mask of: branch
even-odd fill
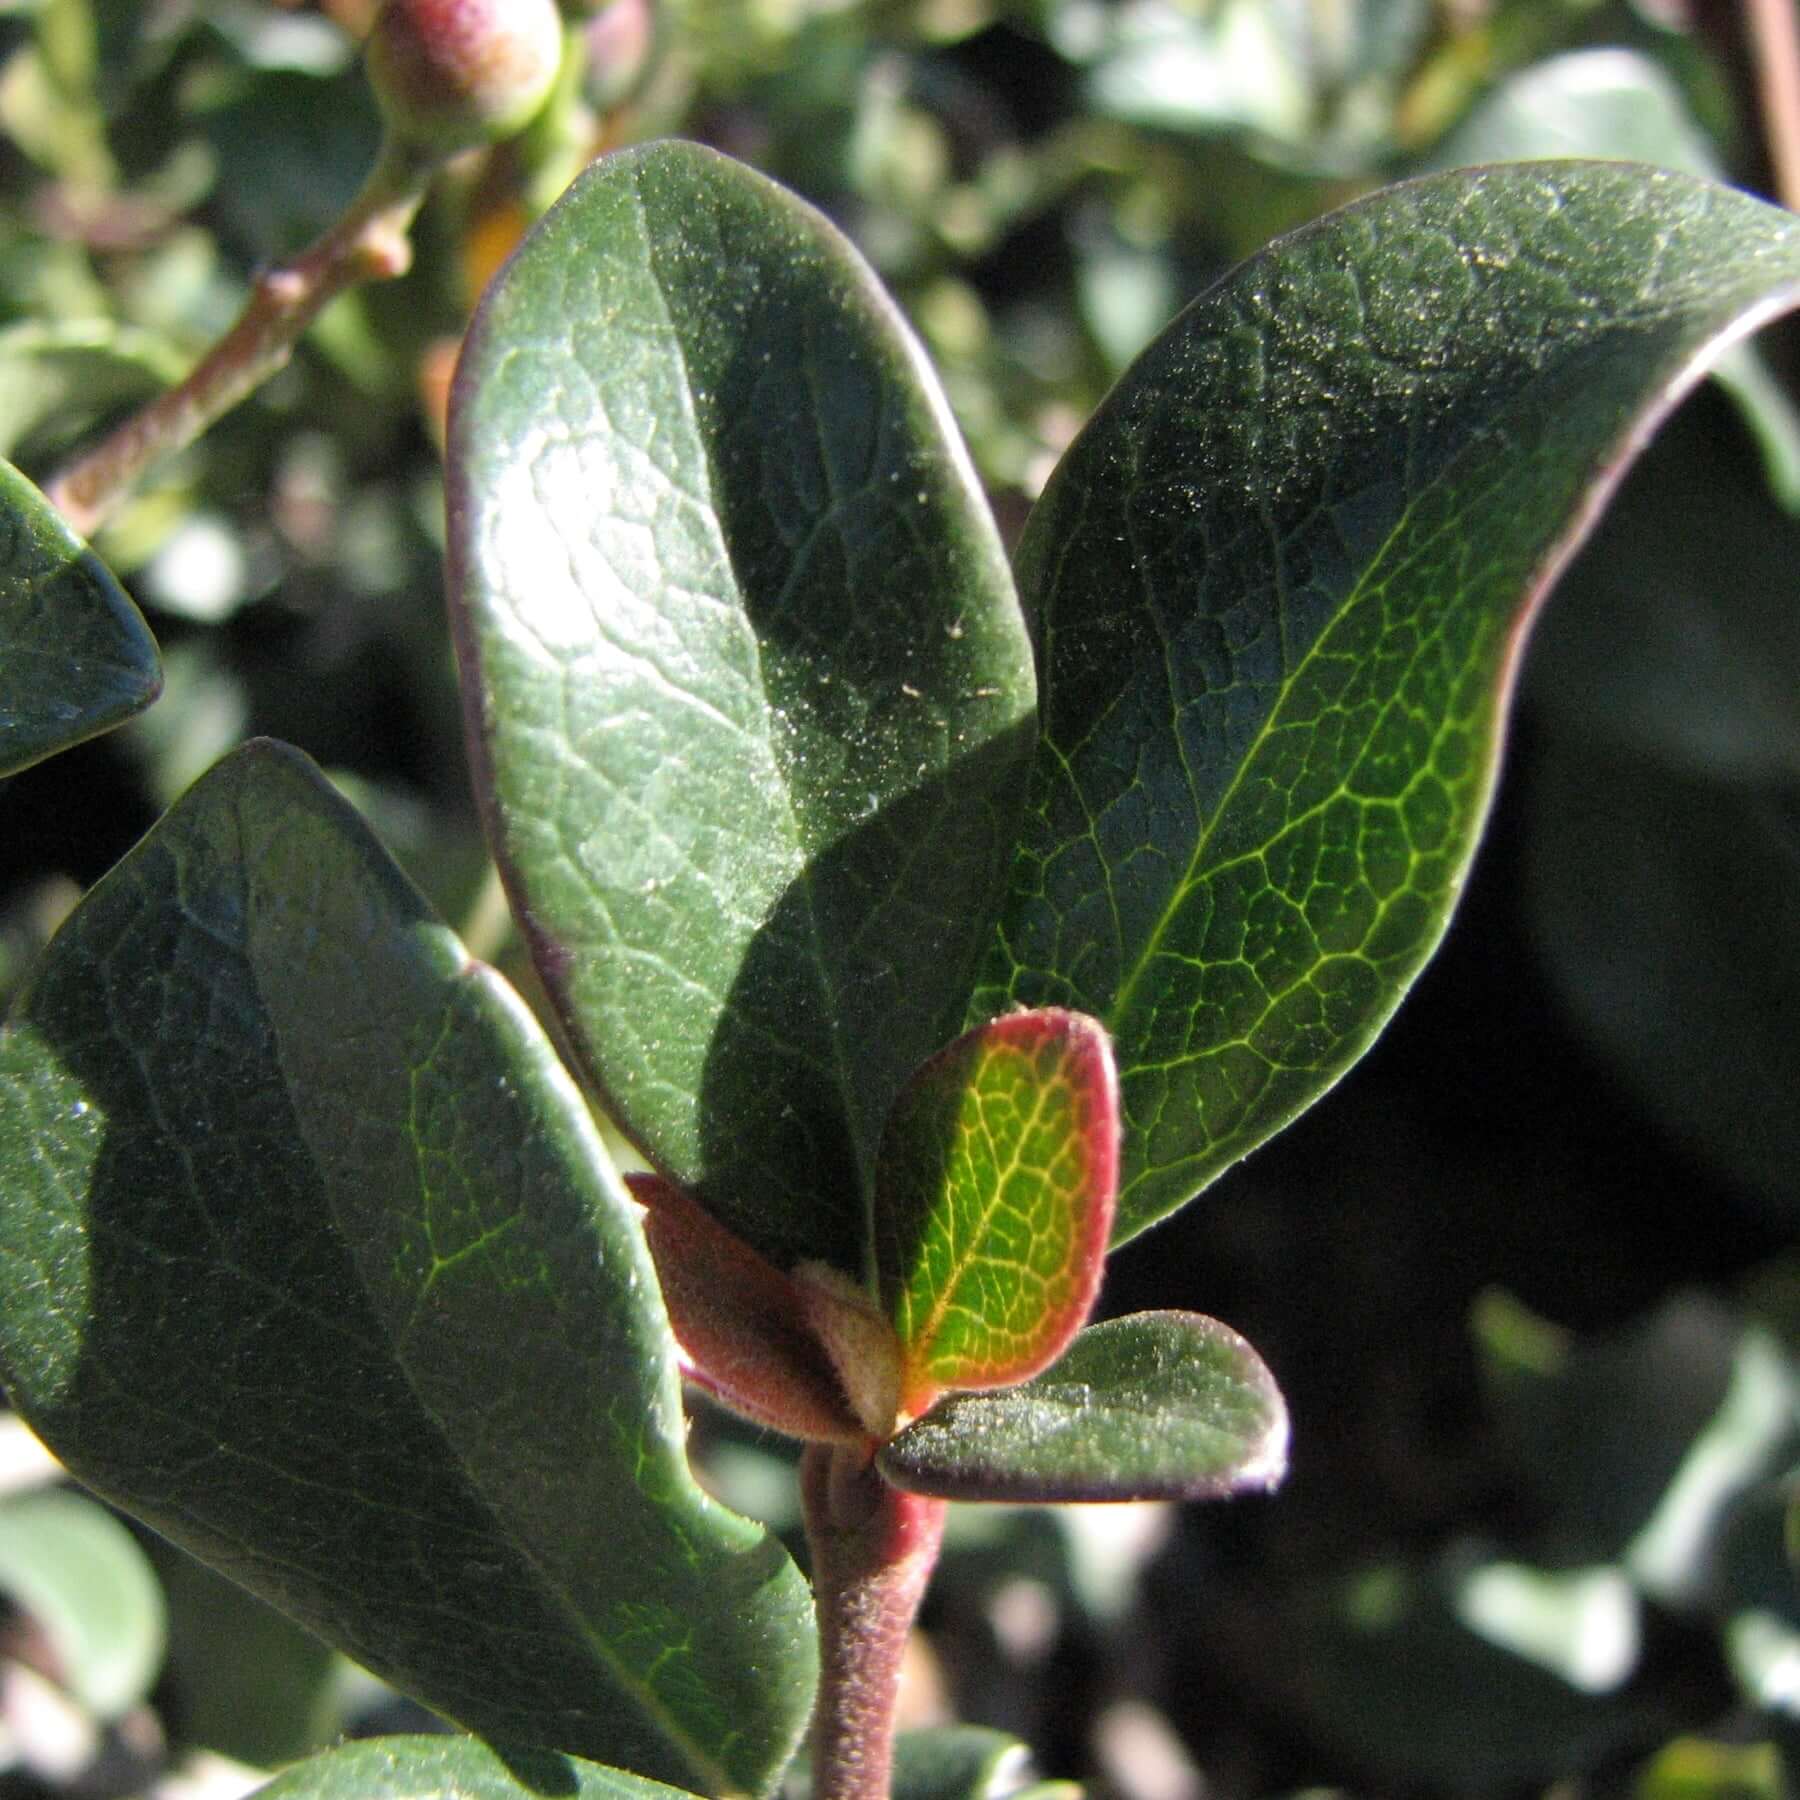
[[[361,192],[336,224],[295,259],[260,274],[240,318],[182,381],[127,419],[48,483],[46,493],[80,535],[91,536],[153,464],[197,440],[210,426],[286,364],[297,342],[332,298],[364,280],[393,278],[405,272],[411,261],[410,228],[442,160],[389,138]]]

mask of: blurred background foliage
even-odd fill
[[[1279,1497],[1225,1508],[958,1509],[908,1691],[916,1722],[964,1718],[1023,1737],[1042,1771],[1127,1800],[1304,1793],[1771,1798],[1800,1781],[1800,1619],[1789,1560],[1800,1308],[1800,459],[1794,334],[1776,332],[1690,400],[1628,480],[1537,631],[1496,820],[1446,948],[1377,1049],[1325,1104],[1114,1264],[1106,1308],[1181,1304],[1227,1317],[1263,1349],[1295,1410],[1295,1473]],[[458,334],[486,276],[587,157],[669,131],[709,140],[812,197],[861,243],[928,343],[1009,534],[1074,431],[1135,351],[1214,275],[1273,235],[1386,181],[1477,160],[1540,155],[1624,155],[1772,188],[1750,6],[1643,0],[565,0],[572,50],[559,98],[520,142],[456,168],[421,219],[411,274],[338,301],[283,375],[149,483],[99,539],[165,646],[168,693],[140,722],[0,785],[0,1001],[72,901],[214,757],[251,732],[290,738],[334,771],[441,909],[526,986],[470,807],[441,590],[441,412]],[[236,312],[253,271],[326,227],[370,164],[377,124],[355,57],[373,0],[0,0],[0,448],[40,480],[98,426],[179,373]],[[0,1448],[0,1786],[7,1795],[231,1792],[341,1732],[416,1723],[401,1703],[207,1572],[79,1497],[10,1420]],[[738,1505],[791,1528],[793,1492],[779,1444],[702,1411],[693,1442],[709,1478]],[[968,1792],[999,1797],[1026,1778],[1000,1739],[967,1737]]]

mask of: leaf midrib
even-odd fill
[[[951,1272],[932,1307],[926,1326],[914,1340],[928,1347],[954,1304],[956,1294],[969,1267],[976,1259],[989,1233],[994,1215],[1001,1205],[1006,1176],[997,1174],[994,1194],[982,1211],[979,1221],[968,1237],[966,1249],[955,1261]],[[1039,1088],[1029,1124],[1035,1124],[1042,1114],[1047,1101],[1047,1094]],[[1009,1175],[1023,1166],[1021,1158],[1016,1152],[1008,1161],[1005,1175]],[[1024,1142],[1029,1131],[1029,1125],[1020,1133],[1020,1142]]]

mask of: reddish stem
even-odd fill
[[[261,273],[241,316],[184,380],[133,415],[49,483],[45,492],[79,533],[90,536],[152,463],[196,440],[216,420],[280,369],[307,328],[330,301],[353,284],[403,274],[410,263],[409,229],[441,160],[423,157],[388,140],[365,187],[341,219],[293,261]]]
[[[801,1486],[820,1635],[821,1679],[812,1739],[814,1800],[888,1800],[899,1676],[907,1638],[937,1558],[947,1509],[944,1501],[900,1492],[882,1479],[862,1446],[813,1444],[802,1455]]]

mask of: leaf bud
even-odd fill
[[[364,52],[365,64],[390,134],[407,144],[444,154],[504,140],[518,132],[546,102],[554,85],[563,48],[560,14],[554,0],[387,0],[375,23]]]

